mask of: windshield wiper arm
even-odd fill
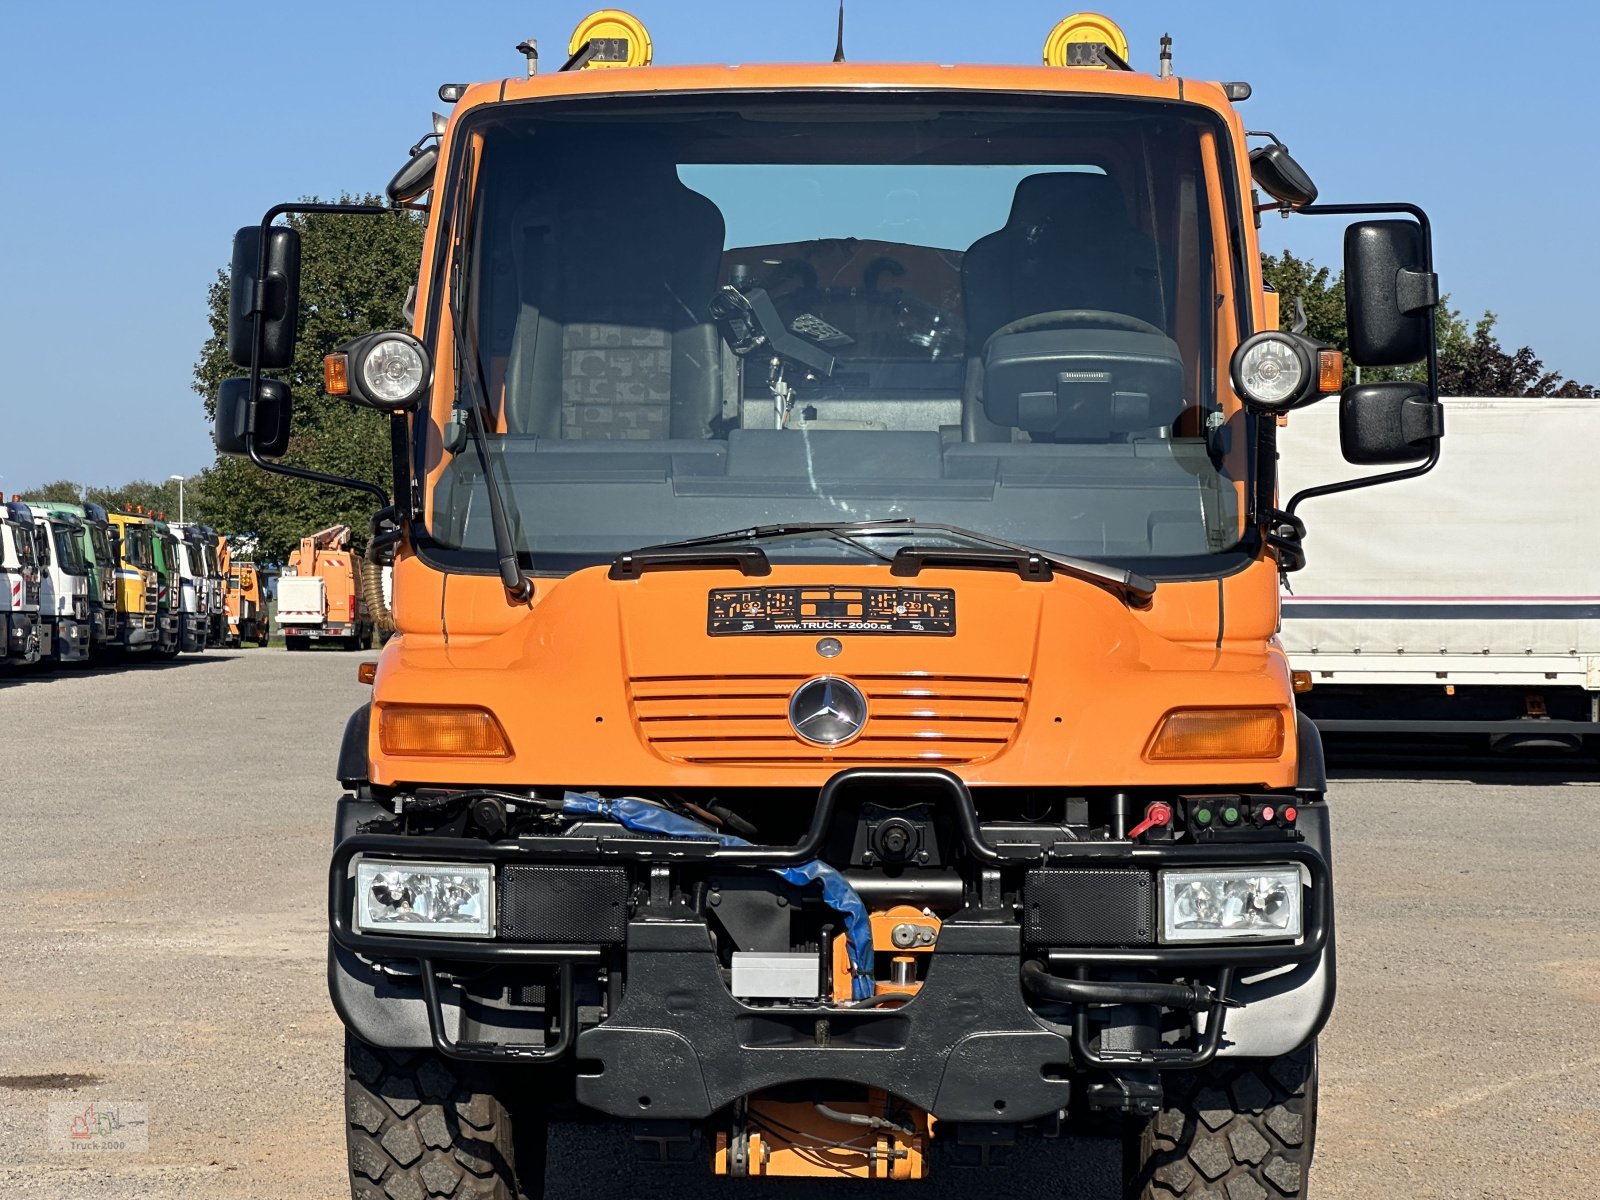
[[[1149,607],[1157,585],[1147,577],[1127,569],[1072,556],[1052,554],[1036,548],[953,526],[918,524],[916,529],[942,532],[978,543],[975,547],[907,545],[894,555],[890,570],[895,576],[914,577],[926,566],[997,567],[1014,570],[1025,580],[1049,581],[1057,573],[1104,588],[1135,608]]]
[[[463,379],[469,383],[472,394],[467,404],[467,432],[473,443],[484,480],[492,533],[500,577],[508,598],[514,604],[525,604],[533,595],[532,582],[522,573],[515,544],[506,515],[504,502],[489,457],[482,416],[487,408],[487,389],[475,327],[467,317],[465,297],[469,275],[466,262],[466,241],[470,234],[470,157],[458,185],[462,188],[462,199],[457,208],[457,236],[454,250],[450,305],[457,366],[456,375],[458,389]],[[462,371],[462,360],[469,357],[471,369]]]
[[[769,524],[651,545],[625,552],[613,561],[609,573],[611,579],[634,579],[653,566],[734,565],[746,576],[763,576],[771,573],[770,559],[754,542],[764,540],[811,535],[823,535],[859,550],[883,562],[892,562],[892,558],[850,537],[851,532],[890,532],[913,523],[909,517],[883,521],[835,522],[798,522]],[[745,548],[736,545],[743,542],[753,543]]]
[[[896,529],[917,525],[913,518],[894,518],[883,520],[844,522],[790,522],[762,525],[663,543],[645,548],[651,550],[684,547],[717,545],[745,541],[756,541],[817,533],[847,535],[860,532],[874,532],[880,529],[893,533]]]

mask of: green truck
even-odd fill
[[[61,518],[76,518],[78,523],[73,532],[88,573],[88,622],[90,629],[90,658],[103,658],[111,649],[124,645],[123,624],[117,600],[117,565],[112,529],[106,510],[98,504],[48,501],[25,501],[36,515]]]

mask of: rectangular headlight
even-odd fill
[[[1302,875],[1296,866],[1160,872],[1162,907],[1160,939],[1163,943],[1213,941],[1233,939],[1292,939],[1302,935],[1303,913]]]
[[[487,864],[474,864],[361,859],[356,864],[356,926],[360,931],[431,936],[492,938],[494,929],[493,867]]]

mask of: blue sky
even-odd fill
[[[32,3],[7,4],[0,67],[12,105],[0,199],[0,355],[0,488],[7,492],[63,476],[99,485],[199,471],[212,460],[209,432],[189,376],[206,331],[205,289],[228,255],[232,232],[281,199],[381,188],[427,125],[438,84],[522,73],[515,43],[535,35],[556,63],[572,26],[597,4],[560,2],[384,3]],[[1600,384],[1600,340],[1591,332],[1600,259],[1593,206],[1600,182],[1585,54],[1600,35],[1600,8],[1581,3],[1526,2],[1513,11],[1482,3],[1124,3],[1103,7],[1129,34],[1135,67],[1154,69],[1160,34],[1171,32],[1180,75],[1251,82],[1246,124],[1279,133],[1331,201],[1411,199],[1431,211],[1442,284],[1468,316],[1493,308],[1507,346],[1531,344],[1553,369]],[[1075,5],[1023,0],[849,0],[846,44],[852,60],[1036,62],[1047,31]],[[662,63],[827,60],[833,49],[834,0],[633,0]],[[1335,264],[1341,230],[1334,219],[1267,219],[1263,242]]]

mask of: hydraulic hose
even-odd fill
[[[1153,1004],[1175,1009],[1203,1012],[1219,1002],[1232,1008],[1238,1006],[1204,983],[1176,984],[1140,981],[1106,981],[1066,979],[1050,974],[1039,962],[1029,960],[1021,966],[1022,983],[1028,990],[1052,1000],[1081,1004]]]
[[[375,540],[369,542],[365,557],[361,563],[361,582],[364,598],[375,628],[382,634],[392,634],[395,629],[395,622],[384,596],[382,582],[382,565],[378,558],[378,549]]]

